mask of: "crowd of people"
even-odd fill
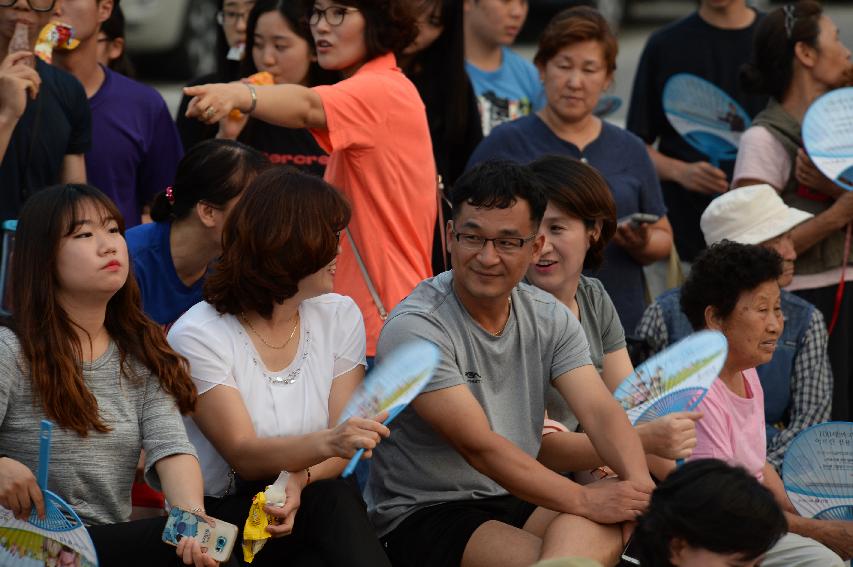
[[[841,566],[853,556],[853,522],[800,516],[785,493],[780,466],[796,434],[828,419],[850,421],[853,402],[848,342],[853,335],[844,230],[853,220],[853,197],[819,172],[803,148],[801,126],[806,110],[822,94],[853,82],[853,63],[835,25],[815,0],[798,0],[764,14],[741,0],[700,0],[696,12],[653,33],[641,54],[625,129],[598,117],[596,109],[613,81],[619,41],[602,14],[586,5],[561,10],[542,31],[532,63],[511,49],[528,13],[527,0],[221,0],[217,72],[190,82],[174,121],[159,93],[131,78],[119,0],[0,0],[0,106],[0,221],[17,220],[0,336],[0,504],[21,519],[44,514],[45,498],[35,478],[40,418],[57,424],[48,487],[72,505],[88,528],[102,566],[217,565],[206,545],[189,536],[172,548],[162,541],[166,505],[244,527],[255,495],[287,470],[284,504],[267,503],[269,541],[252,564],[308,566],[599,566],[634,560],[645,566]],[[699,407],[634,426],[612,394],[646,357],[703,328],[720,332],[729,344],[724,366]],[[735,160],[715,165],[683,139],[666,120],[661,96],[668,79],[679,72],[699,75],[732,96],[753,116]],[[435,344],[441,357],[430,382],[388,429],[383,415],[340,418],[372,366],[416,339]],[[79,44],[56,47],[50,64],[33,55],[39,31],[52,20],[71,25]],[[133,512],[141,497],[134,480],[163,493],[148,518]],[[651,298],[657,265],[675,287]],[[341,478],[347,460],[364,450],[357,478]],[[227,565],[245,565],[239,545]]]

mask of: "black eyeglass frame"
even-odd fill
[[[492,242],[494,248],[497,252],[512,253],[521,250],[527,243],[533,241],[537,236],[536,232],[527,237],[513,237],[503,236],[491,238],[484,237],[471,233],[466,233],[458,232],[453,229],[451,229],[456,240],[460,245],[470,250],[482,250],[488,242]],[[499,241],[508,241],[512,243],[512,247],[499,246]],[[481,241],[480,248],[475,248],[469,245],[476,241]],[[472,238],[475,240],[471,241],[462,242],[461,237]]]
[[[309,13],[308,22],[310,26],[317,26],[320,22],[321,18],[325,20],[330,26],[335,27],[342,25],[348,14],[361,11],[357,8],[345,6],[338,6],[334,5],[323,9],[315,7],[312,7]],[[334,23],[327,14],[329,10],[334,10],[341,10],[340,20]]]
[[[25,0],[30,9],[35,12],[44,13],[53,11],[57,0],[52,0],[50,6],[47,8],[37,8],[33,6],[32,0]],[[19,1],[25,1],[23,0],[0,0],[0,8],[5,8],[12,7]]]

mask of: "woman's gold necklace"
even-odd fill
[[[299,321],[299,313],[298,310],[290,320],[296,319],[291,332],[287,340],[282,344],[280,346],[274,345],[268,342],[264,338],[253,326],[244,313],[241,313],[242,320],[247,324],[249,328],[262,343],[269,348],[276,350],[284,349],[290,342],[293,338],[298,327]]]

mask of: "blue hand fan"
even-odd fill
[[[794,439],[785,454],[782,469],[783,482],[790,499],[799,513],[805,516],[844,519],[853,519],[853,435],[853,422],[828,422],[815,425],[799,433]]]
[[[614,392],[614,396],[626,412],[633,425],[645,423],[674,412],[692,410],[697,407],[717,376],[725,361],[727,354],[727,341],[721,333],[714,331],[700,331],[687,337],[647,360],[622,382]]]
[[[622,104],[622,100],[620,97],[613,95],[604,95],[599,100],[596,106],[593,110],[593,114],[597,117],[601,118],[605,118],[611,115],[621,108]]]
[[[668,120],[674,129],[692,146],[698,151],[704,154],[715,167],[719,167],[721,161],[735,160],[741,135],[751,124],[751,119],[744,109],[731,97],[711,82],[689,73],[680,73],[670,77],[663,90],[663,109]]]
[[[37,482],[42,492],[45,504],[45,518],[39,518],[34,507],[27,522],[20,521],[14,517],[11,511],[0,507],[0,567],[11,567],[38,566],[62,564],[61,560],[70,561],[72,557],[77,565],[84,567],[98,567],[97,555],[91,539],[83,523],[70,505],[57,495],[47,489],[47,484],[52,428],[52,422],[43,419],[41,423]]]
[[[426,341],[416,341],[404,345],[395,350],[369,373],[361,387],[357,390],[340,417],[339,424],[352,417],[371,418],[387,410],[388,416],[383,423],[387,425],[421,392],[431,378],[440,360],[438,347]],[[344,478],[351,475],[364,452],[362,448],[352,458],[342,474]]]
[[[815,166],[827,177],[846,190],[853,190],[853,87],[832,90],[819,98],[808,109],[803,121],[802,136],[806,150]]]

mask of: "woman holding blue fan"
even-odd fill
[[[762,247],[724,241],[710,247],[698,257],[681,292],[681,306],[694,329],[709,329],[722,332],[728,341],[728,355],[718,379],[712,385],[700,406],[704,416],[697,424],[697,445],[690,459],[716,458],[744,468],[771,490],[785,513],[790,531],[767,554],[761,566],[843,566],[840,556],[848,560],[853,554],[853,522],[817,520],[798,516],[786,494],[781,479],[766,459],[763,391],[754,367],[771,360],[784,325],[780,302],[778,279],[782,272],[782,260],[775,251]]]
[[[596,268],[602,263],[605,248],[616,230],[616,208],[611,194],[603,177],[592,167],[567,157],[548,156],[531,163],[529,167],[539,178],[549,201],[540,228],[545,243],[539,260],[527,270],[527,278],[529,282],[549,292],[569,307],[579,320],[588,340],[593,364],[610,390],[614,391],[634,370],[626,346],[624,330],[611,300],[600,281],[582,274],[584,268]],[[695,420],[702,416],[697,412],[677,412],[637,428],[654,476],[662,480],[674,467],[673,459],[687,458],[695,445]],[[546,407],[549,418],[558,422],[571,432],[579,426],[575,415],[553,387],[546,395]],[[565,463],[551,459],[551,445],[566,442],[566,436],[555,437],[548,435],[543,439],[540,461],[561,472],[580,463]]]
[[[643,266],[668,256],[672,245],[672,233],[655,170],[644,143],[634,135],[595,116],[594,111],[603,93],[612,82],[618,48],[617,40],[602,15],[590,7],[576,7],[564,11],[553,18],[541,36],[535,61],[544,85],[547,101],[545,109],[497,128],[476,148],[468,167],[486,160],[500,158],[526,163],[546,155],[565,155],[588,163],[600,171],[606,180],[616,204],[617,218],[621,219],[610,245],[605,250],[603,267],[592,274],[601,280],[611,297],[624,327],[632,330],[640,319],[645,304]],[[640,220],[628,220],[634,213],[646,213]]]
[[[22,210],[16,233],[16,249],[11,268],[13,316],[0,329],[0,504],[24,520],[34,508],[43,519],[46,503],[33,475],[39,455],[39,421],[46,418],[54,422],[52,459],[49,467],[48,488],[70,503],[88,529],[103,567],[116,565],[145,567],[175,565],[175,549],[160,541],[166,518],[131,521],[131,488],[140,451],[145,448],[145,477],[150,484],[163,490],[171,505],[204,513],[201,471],[192,446],[188,440],[179,414],[193,411],[197,394],[187,371],[186,361],[169,348],[161,329],[142,313],[139,290],[130,272],[122,218],[116,207],[101,191],[85,185],[67,185],[44,189],[31,197]],[[180,542],[177,552],[185,564],[210,567],[216,564],[191,537]]]
[[[843,270],[843,266],[850,263],[851,257],[845,258],[845,227],[853,218],[853,193],[844,190],[816,171],[803,149],[801,126],[807,110],[819,96],[844,84],[852,68],[850,51],[841,41],[836,24],[823,13],[821,5],[813,0],[800,0],[773,11],[764,18],[756,32],[752,61],[741,70],[741,81],[747,90],[771,96],[771,100],[742,137],[735,168],[733,186],[740,187],[765,183],[774,187],[788,205],[813,214],[813,218],[794,228],[791,234],[797,254],[794,280],[787,288],[819,308],[830,328],[829,354],[835,380],[832,413],[833,419],[848,420],[853,416],[853,360],[849,346],[853,338],[853,286],[848,285],[842,299],[835,299],[840,281],[853,279],[853,269]]]
[[[205,481],[205,504],[209,514],[243,527],[255,495],[274,481],[281,471],[290,471],[283,505],[267,505],[266,512],[276,520],[266,529],[272,538],[254,560],[253,565],[340,565],[381,567],[389,564],[366,516],[365,506],[354,484],[337,478],[356,451],[365,448],[367,457],[389,430],[372,419],[351,418],[338,426],[341,411],[363,379],[365,367],[365,329],[359,310],[351,298],[332,294],[340,237],[350,218],[350,206],[335,189],[317,177],[279,165],[259,175],[232,211],[223,232],[223,258],[205,284],[204,300],[181,317],[169,331],[168,342],[188,359],[199,397],[192,419],[186,421],[189,437],[198,450]]]

